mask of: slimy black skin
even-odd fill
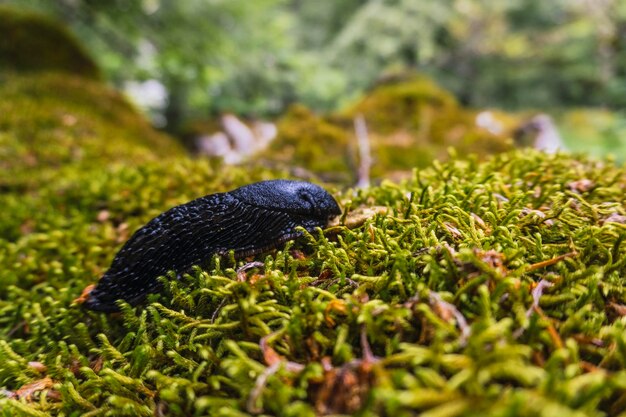
[[[201,265],[211,259],[213,255],[223,255],[232,250],[237,259],[267,251],[301,235],[295,228],[300,226],[309,231],[326,227],[330,219],[340,214],[340,208],[332,196],[321,187],[307,182],[284,180],[273,180],[251,184],[226,193],[208,195],[171,209],[154,218],[133,235],[116,255],[110,267],[89,295],[84,305],[88,309],[105,312],[119,311],[116,301],[122,299],[132,305],[140,303],[147,294],[159,291],[160,287],[157,278],[171,270],[182,273],[188,270],[194,265]]]

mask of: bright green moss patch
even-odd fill
[[[8,7],[2,6],[0,12],[0,72],[10,71],[23,72],[35,72],[50,71],[68,73],[87,78],[100,79],[100,72],[95,63],[82,46],[68,30],[53,20],[45,16]]]
[[[618,416],[626,407],[626,226],[626,171],[606,162],[526,151],[501,155],[482,163],[456,160],[415,172],[411,180],[400,185],[386,182],[367,191],[335,193],[346,209],[376,205],[388,207],[388,214],[371,218],[358,228],[307,235],[282,250],[257,257],[265,267],[236,273],[243,263],[224,257],[181,277],[164,278],[165,292],[150,297],[150,302],[114,316],[86,312],[71,303],[86,285],[94,282],[130,233],[161,210],[202,194],[229,189],[273,174],[210,168],[201,162],[150,164],[143,168],[118,168],[50,184],[35,198],[14,204],[9,210],[35,213],[50,201],[49,212],[38,217],[33,232],[16,231],[14,241],[0,240],[0,396],[0,411],[5,415],[211,415],[236,416],[256,414],[294,416],[343,414],[409,416],[421,411],[438,416]]]

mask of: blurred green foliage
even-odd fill
[[[544,2],[540,0],[510,0],[494,2],[482,0],[417,1],[409,0],[363,0],[307,2],[301,0],[219,1],[192,0],[183,2],[171,0],[95,1],[0,0],[0,2],[43,11],[65,21],[84,41],[109,78],[122,87],[127,80],[156,79],[166,86],[170,96],[164,112],[172,128],[178,127],[188,116],[225,111],[251,115],[276,115],[296,101],[317,111],[340,108],[373,84],[382,74],[408,69],[427,73],[467,105],[481,107],[526,108],[530,107],[601,106],[617,109],[626,106],[626,2],[615,0],[598,2],[559,0]]]
[[[622,112],[615,112],[604,109],[572,109],[572,110],[557,112],[556,119],[559,129],[566,140],[566,146],[570,151],[584,153],[597,157],[611,155],[620,163],[626,162],[626,114]]]
[[[261,157],[270,160],[280,161],[287,166],[302,167],[317,173],[333,176],[335,180],[345,183],[352,183],[351,174],[354,170],[354,152],[349,146],[354,140],[350,132],[350,126],[327,117],[317,115],[310,109],[302,105],[293,105],[281,119],[278,125],[278,137],[272,142],[267,150]]]

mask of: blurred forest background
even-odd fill
[[[427,76],[454,95],[460,104],[471,108],[496,108],[508,111],[548,111],[556,118],[568,148],[599,154],[626,152],[621,139],[626,133],[626,0],[505,0],[494,2],[483,0],[418,1],[414,0],[351,0],[316,2],[297,0],[133,0],[0,0],[0,4],[7,4],[46,13],[70,27],[99,65],[108,81],[129,94],[150,116],[155,125],[178,134],[192,121],[230,112],[247,118],[276,118],[297,102],[316,112],[333,112],[350,105],[382,79],[412,70]]]

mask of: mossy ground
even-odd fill
[[[389,213],[369,218],[362,226],[308,234],[283,249],[257,257],[265,267],[237,273],[246,260],[236,262],[227,255],[178,279],[164,278],[166,290],[135,309],[125,306],[121,315],[96,314],[82,309],[72,301],[102,274],[120,246],[136,228],[166,208],[204,194],[221,191],[282,173],[213,167],[202,161],[151,162],[75,173],[74,177],[39,184],[38,193],[24,200],[10,190],[3,197],[15,200],[3,210],[10,239],[0,239],[0,396],[0,412],[4,415],[147,415],[293,415],[343,414],[408,416],[420,412],[433,416],[621,416],[626,408],[626,249],[625,204],[626,172],[610,163],[560,155],[550,157],[530,150],[499,155],[486,162],[454,160],[415,172],[412,179],[401,184],[387,182],[363,192],[332,190],[347,212],[361,206],[385,206]]]

